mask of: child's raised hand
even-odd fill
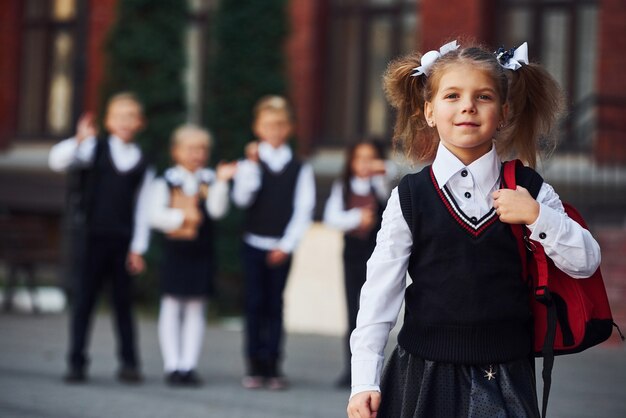
[[[384,175],[386,172],[386,165],[384,160],[380,159],[376,159],[370,162],[370,175],[374,176],[375,175]]]
[[[228,181],[233,178],[237,171],[237,162],[232,162],[228,163],[224,162],[220,162],[216,168],[216,176],[218,180],[223,181]]]
[[[80,118],[77,124],[76,133],[75,137],[78,143],[80,143],[89,137],[97,135],[97,130],[92,112],[85,112]]]
[[[257,140],[246,145],[244,152],[247,159],[255,162],[259,162],[258,144]]]
[[[517,185],[516,190],[508,189],[500,189],[491,194],[494,201],[493,205],[501,221],[510,224],[524,224],[529,225],[535,222],[539,214],[539,204],[530,194],[527,189]]]
[[[381,401],[381,394],[377,391],[365,391],[367,392],[362,392],[355,395],[349,400],[347,411],[349,418],[375,418]]]

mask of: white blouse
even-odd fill
[[[315,182],[313,169],[309,163],[303,163],[296,182],[293,204],[293,213],[286,227],[284,235],[279,238],[255,235],[247,232],[244,236],[244,241],[251,246],[263,250],[279,249],[286,253],[292,253],[308,228],[312,220],[315,203]],[[234,179],[232,195],[233,201],[239,208],[247,208],[252,204],[261,184],[261,169],[258,163],[246,159],[238,162],[237,169]],[[260,142],[259,147],[259,158],[274,172],[281,172],[293,157],[291,149],[286,145],[275,148],[265,142]]]
[[[51,148],[48,161],[49,166],[53,171],[60,172],[67,170],[71,166],[81,165],[88,166],[93,163],[96,145],[96,137],[92,136],[87,138],[79,144],[75,138],[70,138],[62,141]],[[149,243],[148,207],[149,187],[155,176],[155,171],[150,168],[146,172],[139,191],[134,217],[134,230],[130,248],[132,252],[143,254],[147,250]],[[112,134],[108,140],[113,165],[117,171],[122,173],[132,170],[137,164],[141,157],[141,149],[134,143],[127,143]]]
[[[324,224],[330,227],[344,232],[352,230],[358,227],[361,221],[362,212],[362,208],[355,208],[347,209],[344,207],[343,188],[343,184],[341,180],[337,180],[333,184],[330,195],[327,201],[324,209],[323,220]],[[381,201],[388,199],[390,192],[390,188],[388,179],[390,175],[378,175],[367,178],[352,177],[350,180],[351,191],[355,194],[361,196],[367,195],[373,190],[377,198]],[[395,175],[395,170],[387,170],[387,172],[392,171]]]
[[[352,365],[352,395],[369,390],[379,391],[380,378],[384,359],[384,350],[391,330],[396,323],[404,297],[408,264],[413,241],[411,232],[402,214],[396,187],[392,192],[383,215],[382,225],[377,237],[377,245],[367,264],[367,279],[361,291],[360,308],[357,320],[357,326],[351,337]],[[540,213],[534,224],[528,225],[531,239],[541,242],[547,254],[559,269],[576,278],[586,278],[593,274],[600,263],[600,247],[591,234],[566,215],[559,196],[550,185],[544,182],[537,197],[540,207]],[[446,184],[463,212],[470,216],[482,217],[490,210],[493,204],[491,193],[498,189],[501,163],[494,146],[491,151],[467,167],[440,143],[432,168],[438,184],[442,187]]]
[[[149,222],[152,227],[167,233],[177,229],[184,223],[184,214],[181,209],[169,207],[170,193],[167,182],[180,186],[185,195],[195,195],[198,191],[200,184],[205,183],[209,184],[209,192],[205,202],[206,211],[212,219],[220,219],[228,212],[229,200],[228,194],[229,190],[228,182],[217,180],[214,171],[210,169],[202,169],[192,172],[179,165],[166,170],[163,178],[156,179],[151,186]]]

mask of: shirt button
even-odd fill
[[[471,217],[471,221],[474,225],[475,224],[478,222],[478,219],[475,217]]]
[[[465,192],[464,196],[469,199],[470,197],[471,199],[471,193],[469,192]]]
[[[545,239],[547,237],[546,233],[542,232],[539,234],[539,238],[541,239]]]
[[[461,171],[461,176],[463,177],[467,177],[468,173],[468,171],[464,169],[464,170]]]

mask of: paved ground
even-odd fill
[[[240,331],[214,326],[208,328],[200,370],[208,383],[200,389],[172,389],[163,385],[155,322],[149,318],[140,320],[140,339],[146,382],[137,388],[120,385],[113,377],[115,363],[110,321],[107,315],[98,317],[95,325],[92,349],[91,381],[85,386],[67,386],[61,382],[67,333],[67,319],[65,315],[38,315],[15,314],[0,316],[0,418],[30,418],[53,417],[66,418],[99,417],[175,417],[270,418],[343,417],[348,392],[332,388],[332,383],[341,366],[341,342],[338,337],[289,334],[286,347],[287,356],[285,370],[293,382],[291,390],[280,393],[265,391],[247,391],[238,386],[242,370],[240,350],[242,337]],[[556,362],[549,416],[567,418],[626,418],[626,347],[615,343],[577,355],[561,357]]]

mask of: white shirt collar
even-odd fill
[[[350,177],[350,185],[352,192],[358,195],[366,195],[370,193],[372,189],[371,177],[363,178],[355,176]]]
[[[214,178],[214,172],[211,170],[206,168],[202,168],[192,172],[180,165],[175,166],[167,169],[164,175],[168,182],[179,186],[186,183],[196,183],[200,182],[205,183],[211,183]]]
[[[438,184],[441,188],[448,183],[450,179],[465,169],[467,170],[479,189],[485,194],[489,193],[500,177],[501,161],[497,153],[494,145],[489,152],[473,162],[467,167],[450,151],[440,142],[435,159],[432,165],[433,172]]]
[[[137,145],[133,142],[126,142],[114,135],[110,135],[109,138],[109,143],[113,146],[119,149],[123,149],[126,148],[128,149],[137,148]]]
[[[111,157],[117,170],[121,172],[125,172],[134,168],[141,158],[141,151],[137,144],[133,142],[126,142],[114,135],[110,135],[108,141],[109,146],[111,153]]]
[[[259,158],[268,165],[271,170],[276,172],[281,171],[284,167],[292,158],[292,152],[288,145],[284,144],[276,148],[265,142],[261,142],[259,145]]]

